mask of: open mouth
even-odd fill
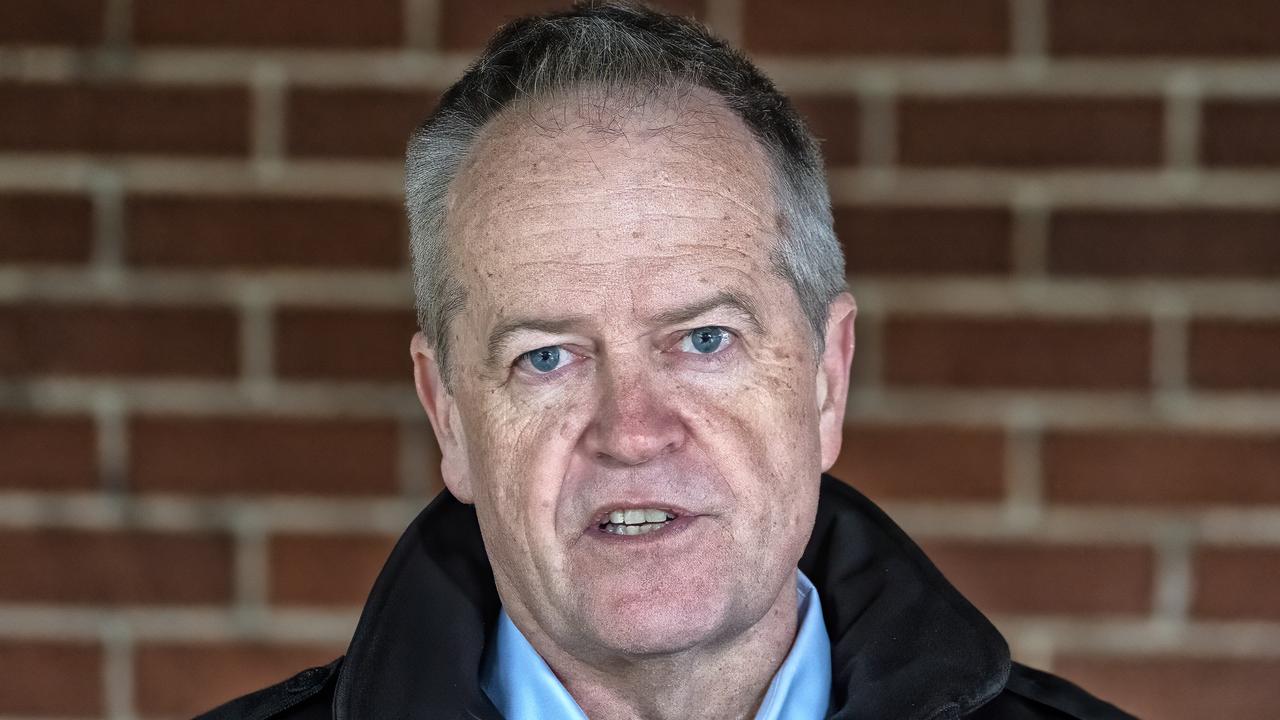
[[[609,513],[598,526],[601,531],[616,535],[626,535],[630,536],[650,533],[663,528],[678,517],[673,513],[664,509],[644,508],[639,509],[615,510]]]

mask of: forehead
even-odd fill
[[[527,308],[552,295],[557,302],[579,295],[598,295],[602,287],[626,285],[637,303],[648,304],[645,295],[661,297],[699,282],[729,283],[747,291],[772,270],[769,256],[777,235],[776,209],[765,153],[745,125],[710,92],[694,91],[637,105],[573,96],[531,107],[512,108],[487,126],[451,191],[447,236],[451,254],[474,301],[492,304],[497,314],[514,303]]]

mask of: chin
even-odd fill
[[[709,588],[703,583],[672,588],[666,582],[621,593],[615,591],[594,602],[586,614],[589,618],[590,632],[597,637],[600,645],[616,653],[630,655],[660,655],[676,653],[700,646],[715,644],[744,630],[753,623],[741,618],[742,612],[731,599],[736,595],[728,587]]]

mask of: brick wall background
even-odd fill
[[[669,3],[745,46],[797,101],[825,141],[838,224],[861,309],[847,441],[837,472],[883,503],[1009,636],[1020,659],[1058,671],[1148,718],[1273,718],[1280,698],[1280,309],[1280,6],[1274,0],[689,0]],[[413,328],[401,203],[400,152],[408,132],[500,19],[547,2],[453,0],[7,0],[0,5],[0,669],[0,718],[179,718],[341,652],[390,542],[438,486],[430,430],[414,397],[406,345]]]

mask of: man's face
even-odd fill
[[[461,500],[474,503],[504,606],[524,631],[582,659],[666,653],[727,641],[754,626],[791,588],[794,570],[812,529],[819,476],[835,459],[844,404],[845,383],[824,374],[806,322],[792,287],[775,272],[769,255],[778,237],[777,210],[762,151],[738,118],[695,93],[680,111],[670,106],[617,122],[607,131],[585,127],[575,100],[533,111],[511,112],[491,123],[453,187],[448,232],[452,261],[468,291],[466,307],[453,322],[453,393],[441,390],[429,348],[414,339],[419,388],[441,439],[445,482]],[[835,360],[847,372],[853,300],[842,295],[846,351]]]

